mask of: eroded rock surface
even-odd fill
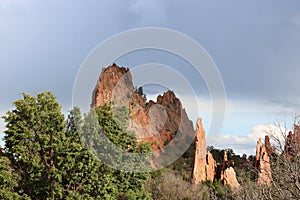
[[[228,160],[228,157],[227,152],[225,149],[222,162],[218,165],[218,169],[217,171],[216,178],[220,180],[224,185],[230,185],[231,188],[235,190],[239,188],[240,186],[239,182],[238,182],[236,177],[236,173],[234,169],[234,161],[232,160]]]
[[[233,167],[229,166],[231,167],[226,168],[223,173],[223,184],[226,185],[230,185],[231,188],[234,189],[234,190],[239,188],[240,186],[239,182],[238,182],[236,177],[236,173]]]
[[[179,100],[173,91],[168,91],[163,94],[158,96],[156,102],[152,101],[147,102],[143,95],[134,88],[130,71],[128,68],[120,67],[115,64],[103,69],[98,80],[93,93],[91,106],[94,107],[102,106],[111,102],[113,107],[124,106],[129,109],[130,118],[127,122],[128,126],[127,129],[134,132],[138,142],[148,142],[152,143],[152,150],[155,151],[162,149],[169,141],[173,139],[178,132],[184,133],[184,135],[193,136],[194,132],[193,124],[189,119]],[[179,138],[179,140],[185,138]]]
[[[300,155],[300,127],[298,125],[294,125],[294,132],[290,131],[286,139],[285,143],[284,154],[290,158],[291,159],[296,156],[299,155]]]
[[[271,178],[272,180],[271,174],[270,159],[268,153],[267,154],[266,144],[262,144],[260,140],[260,138],[257,142],[256,151],[256,165],[257,175],[257,179],[256,181],[257,185],[265,185],[270,186],[271,184]]]
[[[197,184],[203,181],[207,181],[208,180],[213,181],[215,175],[216,163],[211,153],[209,151],[207,154],[206,145],[206,138],[205,131],[202,124],[202,119],[198,118],[196,125],[195,141],[195,145],[196,149],[195,154],[194,166],[192,174],[192,183]]]
[[[216,170],[216,162],[213,157],[213,155],[209,152],[208,151],[206,158],[207,156],[206,171],[206,180],[209,180],[213,182],[215,176]]]

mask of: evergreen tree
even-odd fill
[[[128,110],[122,107],[118,108],[114,108],[114,113],[109,103],[105,105],[95,109],[98,117],[99,123],[101,130],[105,135],[116,147],[116,148],[120,149],[126,153],[144,153],[150,151],[150,144],[138,144],[134,135],[134,134],[127,131],[126,123],[122,123],[121,125],[115,121],[123,122],[127,122],[129,113],[127,112]],[[116,177],[116,184],[118,188],[119,194],[118,199],[145,199],[150,198],[150,194],[146,191],[144,187],[145,183],[150,176],[149,173],[144,173],[122,172],[117,170],[113,170],[112,176]],[[120,154],[112,152],[111,146],[107,148],[107,144],[102,144],[102,146],[96,148],[101,151],[96,153],[104,154],[108,156],[114,155],[115,163],[116,162],[121,162],[123,166],[127,166],[131,167],[132,162],[136,162],[145,163],[145,165],[149,165],[149,160],[133,160],[125,154]],[[110,151],[108,153],[102,150],[106,148]],[[117,118],[113,116],[118,116]]]
[[[16,170],[20,174],[21,178],[18,185],[23,189],[24,193],[34,199],[37,199],[42,197],[49,198],[61,198],[62,187],[59,183],[61,178],[57,170],[57,166],[60,161],[57,156],[64,146],[65,135],[64,132],[65,128],[64,117],[61,112],[61,106],[57,103],[53,94],[49,92],[37,94],[37,97],[33,97],[27,94],[23,94],[23,99],[14,102],[15,108],[14,110],[7,112],[7,114],[4,118],[6,123],[5,138],[5,148],[8,153],[13,156]]]
[[[128,136],[118,125],[113,119],[110,106],[105,107],[97,110],[97,112],[93,110],[84,116],[83,121],[78,107],[71,110],[66,121],[61,111],[61,106],[57,103],[54,95],[49,92],[39,93],[36,97],[27,94],[23,94],[23,98],[14,102],[15,108],[4,116],[6,127],[4,139],[5,141],[5,154],[0,154],[0,198],[7,199],[140,199],[151,198],[144,188],[145,182],[149,176],[148,174],[136,173],[124,173],[107,166],[99,161],[93,154],[98,152],[90,152],[89,149],[98,149],[105,146],[101,145],[100,131],[104,132],[108,138],[121,148],[128,152],[140,152],[150,148],[146,145],[138,145],[133,135]],[[113,159],[124,159],[122,156]],[[123,164],[129,166],[131,162]]]
[[[19,174],[14,170],[11,161],[6,153],[3,151],[4,152],[0,152],[0,199],[16,200],[21,199],[30,199],[27,195],[23,194],[22,196],[22,192],[21,188],[18,187],[18,182],[20,178]]]

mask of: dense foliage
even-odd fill
[[[14,102],[15,109],[8,111],[4,118],[6,123],[5,138],[5,151],[1,152],[0,157],[0,198],[3,199],[144,199],[150,197],[144,188],[144,183],[150,175],[146,174],[125,173],[111,168],[103,164],[90,153],[85,145],[82,145],[80,136],[84,133],[94,133],[90,130],[95,125],[90,118],[94,118],[97,123],[96,126],[100,126],[109,137],[113,141],[124,147],[130,143],[132,149],[138,151],[138,146],[136,142],[131,139],[126,138],[126,134],[121,133],[117,125],[111,126],[114,123],[111,115],[106,115],[111,111],[109,106],[97,110],[97,116],[93,110],[86,115],[83,121],[79,109],[75,108],[71,110],[66,121],[61,111],[61,106],[57,103],[54,95],[49,92],[39,93],[36,97],[27,94],[23,94],[23,98]]]

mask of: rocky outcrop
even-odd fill
[[[239,182],[238,182],[236,177],[236,173],[234,169],[234,162],[235,161],[231,160],[229,162],[227,152],[225,149],[223,156],[223,158],[222,163],[218,164],[217,167],[216,175],[216,179],[220,180],[224,185],[230,185],[230,187],[234,190],[238,189],[240,186]]]
[[[196,126],[195,143],[195,149],[196,147],[195,155],[194,166],[192,174],[192,183],[197,184],[203,181],[207,181],[208,180],[213,181],[214,179],[215,173],[216,163],[211,153],[207,153],[206,146],[206,140],[205,131],[202,124],[202,119],[198,118]]]
[[[272,177],[271,176],[270,159],[268,153],[267,154],[266,144],[261,144],[260,138],[257,142],[256,151],[256,181],[257,185],[265,185],[270,186],[271,184]],[[266,142],[266,139],[265,140]]]
[[[206,156],[206,180],[209,180],[213,182],[215,176],[216,170],[216,162],[213,157],[213,156],[209,151]]]
[[[300,155],[300,127],[298,125],[294,125],[294,134],[291,130],[289,133],[286,139],[285,144],[284,150],[284,154],[291,159],[296,156],[299,155]]]
[[[225,185],[230,185],[233,190],[238,189],[240,185],[237,180],[236,175],[234,168],[234,161],[228,161],[227,151],[224,151],[223,159],[222,163],[217,165],[211,153],[206,151],[206,140],[205,131],[202,124],[202,119],[198,118],[196,126],[195,143],[195,147],[196,149],[195,154],[194,167],[192,173],[192,183],[197,184],[203,181],[214,181],[215,178],[221,181]]]
[[[230,187],[234,190],[238,189],[240,186],[239,182],[238,182],[236,177],[236,173],[233,167],[229,166],[231,167],[226,168],[223,173],[223,184],[226,185],[230,185]]]
[[[271,146],[269,137],[267,134],[265,137],[265,144],[266,152],[267,152],[269,156],[271,156],[273,152],[273,150]]]
[[[198,183],[204,181],[206,181],[207,178],[206,173],[206,157],[207,153],[206,148],[206,143],[205,132],[202,123],[202,119],[200,118],[198,118],[196,125],[195,144],[196,149],[195,153],[195,157],[194,166],[192,177],[193,179],[193,183],[197,184]]]
[[[173,139],[178,132],[179,132],[192,136],[194,133],[193,123],[188,119],[186,112],[182,107],[180,100],[178,99],[173,91],[168,91],[163,94],[158,96],[156,102],[152,101],[147,102],[143,95],[140,91],[135,90],[132,81],[132,77],[129,68],[120,67],[113,63],[113,65],[103,69],[98,80],[93,93],[91,106],[94,107],[102,106],[108,103],[112,103],[112,107],[126,106],[129,110],[129,118],[126,123],[128,126],[126,131],[133,131],[138,142],[147,142],[152,143],[152,150],[155,151],[162,149],[167,143]]]
[[[124,105],[127,101],[128,103],[129,96],[133,93],[134,89],[132,82],[132,78],[129,68],[119,67],[115,64],[113,64],[113,65],[106,68],[103,68],[92,95],[92,102],[91,106],[94,107],[102,106],[106,104],[111,102],[118,103],[118,105]]]

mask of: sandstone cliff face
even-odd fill
[[[113,101],[113,107],[118,106],[123,106],[128,107],[129,111],[130,119],[127,123],[129,130],[134,132],[138,142],[148,142],[153,143],[152,150],[155,151],[163,148],[165,144],[172,140],[177,132],[181,132],[185,134],[192,135],[194,134],[194,130],[192,122],[188,118],[186,112],[182,107],[180,100],[176,96],[173,91],[168,91],[163,94],[158,96],[156,102],[153,101],[147,102],[143,96],[135,90],[132,81],[132,77],[129,69],[112,64],[113,65],[103,69],[93,93],[92,102],[92,107],[102,106]]]
[[[215,178],[216,168],[216,162],[213,157],[213,156],[209,151],[207,154],[207,158],[206,173],[206,180],[209,180],[213,182],[214,178]]]
[[[114,102],[122,105],[123,104],[127,101],[128,101],[129,95],[133,93],[134,88],[132,83],[132,79],[131,74],[128,68],[120,67],[119,67],[115,64],[113,64],[113,65],[106,68],[103,68],[100,76],[97,82],[97,84],[93,92],[92,98],[92,102],[91,106],[94,107],[102,106],[107,103],[112,102]]]
[[[256,165],[257,175],[257,179],[256,181],[257,185],[265,185],[270,186],[271,184],[271,176],[270,159],[266,149],[266,145],[265,144],[261,144],[261,141],[259,140],[257,141],[256,152]]]
[[[198,118],[196,126],[195,146],[196,147],[195,156],[194,167],[192,176],[193,180],[193,183],[197,184],[198,183],[204,181],[206,181],[206,153],[207,155],[206,148],[206,143],[205,132],[202,123],[202,119],[200,118]]]
[[[202,124],[202,119],[198,118],[196,126],[195,143],[196,150],[195,153],[195,157],[194,166],[192,174],[192,183],[197,184],[203,181],[207,181],[208,180],[213,181],[214,179],[215,173],[216,163],[211,153],[207,153],[206,146],[206,140],[205,131]]]

